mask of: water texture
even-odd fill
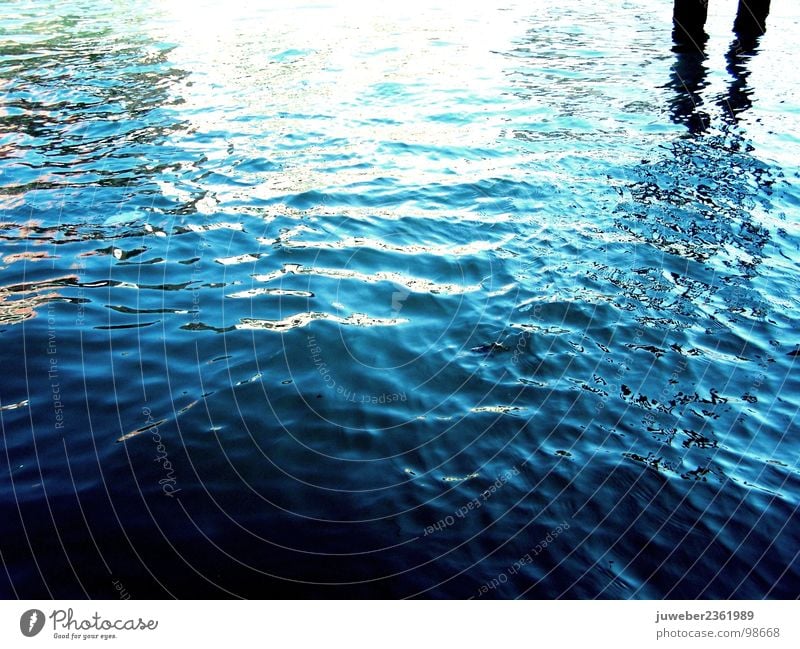
[[[800,122],[796,47],[800,13],[794,3],[775,2],[762,41],[745,52],[731,31],[736,2],[712,0],[704,55],[672,51],[671,1],[547,2],[383,6],[242,4],[235,9],[203,2],[105,3],[7,2],[0,9],[0,428],[4,445],[0,465],[0,596],[117,598],[121,585],[132,597],[779,598],[800,596],[798,434]]]

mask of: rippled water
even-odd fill
[[[598,6],[582,2],[382,7],[244,5],[236,10],[205,3],[95,3],[72,0],[4,3],[0,20],[0,356],[4,368],[0,406],[5,461],[1,462],[0,594],[6,597],[153,597],[798,597],[798,330],[800,97],[797,90],[798,6],[775,2],[765,35],[751,51],[733,41],[733,0],[712,2],[705,56],[672,52],[670,2],[637,0]]]

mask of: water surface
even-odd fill
[[[4,375],[0,390],[2,538],[0,592],[4,597],[117,597],[116,582],[134,597],[762,598],[798,596],[798,343],[800,99],[796,85],[798,9],[775,2],[765,35],[752,51],[739,51],[731,31],[736,2],[712,2],[704,55],[672,52],[670,3],[640,0],[597,7],[577,0],[452,6],[406,3],[396,8],[248,3],[236,11],[205,2],[6,2],[0,20],[0,354]]]

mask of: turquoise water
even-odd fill
[[[375,7],[251,3],[235,10],[205,3],[10,2],[0,16],[0,205],[1,477],[0,594],[9,597],[132,597],[457,597],[750,598],[798,596],[798,330],[800,97],[796,81],[799,8],[775,2],[764,36],[751,53],[733,44],[734,1],[712,2],[704,57],[672,52],[670,1],[631,1],[602,7],[571,0],[559,3]]]

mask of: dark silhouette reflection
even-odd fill
[[[751,95],[752,91],[748,84],[750,73],[748,62],[757,51],[759,40],[766,30],[766,21],[770,6],[770,0],[740,0],[734,26],[735,37],[726,55],[727,65],[727,71],[732,75],[733,79],[729,87],[727,96],[719,102],[727,118],[734,122],[738,120],[738,116],[752,106]]]
[[[707,17],[708,0],[675,0],[673,14],[673,36],[676,51],[693,52],[702,52],[708,37],[705,28]]]
[[[595,136],[598,145],[584,148],[598,152],[596,160],[618,192],[607,220],[599,214],[601,205],[584,199],[572,176],[576,161],[551,144],[563,124],[590,122],[597,114],[585,96],[606,109],[606,118],[623,117],[629,106],[651,107],[628,96],[622,101],[604,101],[592,82],[607,75],[580,56],[581,74],[552,75],[553,69],[571,66],[557,59],[565,47],[577,50],[584,45],[571,33],[560,35],[561,48],[548,45],[553,33],[543,34],[541,14],[530,18],[533,26],[509,53],[509,77],[519,98],[530,101],[542,118],[517,125],[511,117],[509,131],[535,155],[531,164],[533,180],[540,159],[571,191],[570,215],[591,219],[603,241],[614,241],[615,249],[603,247],[601,257],[586,249],[573,264],[587,263],[587,285],[577,275],[560,289],[578,304],[610,304],[621,313],[610,345],[595,339],[594,344],[615,361],[615,344],[654,356],[645,375],[632,379],[634,364],[622,385],[597,364],[596,386],[607,386],[604,409],[615,413],[608,427],[597,426],[605,434],[617,426],[630,429],[623,461],[607,484],[619,484],[623,470],[646,482],[656,474],[659,484],[700,481],[725,493],[734,482],[717,458],[718,435],[738,398],[752,404],[749,379],[730,378],[744,367],[748,376],[771,363],[769,345],[780,344],[769,318],[774,311],[769,290],[773,242],[762,216],[773,211],[771,188],[781,171],[758,159],[743,127],[732,123],[718,103],[729,94],[721,60],[713,90],[710,58],[706,56],[705,7],[695,3],[676,3],[675,43],[662,110],[680,128],[636,143],[641,134],[610,143],[600,121]],[[631,564],[641,561],[640,572],[651,575],[653,592],[687,595],[694,586],[681,575],[674,577],[649,564],[656,528],[636,524],[643,538],[618,530],[610,518],[592,528],[595,556],[608,547]],[[665,541],[681,558],[718,574],[718,558],[728,542],[721,533],[710,543],[701,540],[698,552],[690,551],[682,538]],[[644,511],[647,517],[659,508],[687,516],[690,528],[705,529],[703,519],[668,496],[651,499]],[[624,73],[610,82],[625,83],[634,96],[640,79],[638,69],[622,51],[615,62]],[[576,575],[575,562],[563,561],[566,582],[593,592],[595,572]],[[739,20],[737,35],[742,42],[734,82],[746,82],[745,28]],[[734,504],[723,516],[746,528],[747,519]],[[682,19],[679,11],[694,7],[701,15],[694,23]],[[639,161],[617,165],[617,155],[629,153],[632,146]],[[651,342],[644,344],[631,333],[633,322]],[[719,352],[728,344],[736,356],[732,364]],[[592,174],[594,158],[582,162],[582,173]],[[543,292],[542,305],[554,300],[549,284]],[[542,594],[553,580],[552,574],[537,587]],[[557,209],[553,191],[547,209]],[[751,561],[744,551],[734,560]],[[614,497],[608,506],[619,516]],[[573,129],[572,138],[581,138],[580,129]],[[583,388],[591,396],[595,385]],[[576,146],[564,138],[562,146]]]
[[[701,50],[676,51],[676,59],[672,67],[669,86],[674,90],[674,95],[670,102],[670,114],[673,122],[685,125],[692,134],[704,133],[709,128],[710,116],[701,107],[703,103],[702,92],[708,84],[706,80],[707,72],[705,51]]]
[[[749,262],[739,268],[742,278],[752,277],[763,256],[763,249],[769,234],[752,222],[748,209],[769,193],[770,176],[768,167],[750,155],[751,148],[742,129],[729,128],[737,123],[738,117],[752,105],[752,90],[748,83],[750,61],[756,52],[760,36],[764,33],[770,1],[741,0],[734,24],[735,38],[727,54],[727,71],[733,76],[726,93],[709,97],[705,92],[709,85],[705,40],[689,33],[689,18],[692,8],[697,9],[696,21],[705,22],[705,8],[698,9],[699,2],[681,2],[675,2],[674,59],[668,86],[673,93],[669,100],[670,117],[673,122],[685,126],[692,137],[675,140],[672,158],[642,169],[642,182],[633,184],[632,193],[638,203],[651,204],[654,198],[662,205],[671,205],[670,219],[680,211],[687,220],[680,226],[689,236],[678,236],[666,229],[657,244],[664,249],[700,261],[705,261],[731,247],[740,249],[747,254]],[[650,224],[654,217],[650,210],[640,213],[632,210]],[[733,173],[730,168],[737,164],[742,173]],[[754,182],[744,182],[747,176]]]
[[[757,214],[771,211],[770,195],[776,172],[770,165],[758,159],[744,129],[736,124],[736,116],[750,107],[749,64],[763,30],[767,10],[753,11],[755,3],[741,2],[734,28],[737,37],[729,52],[727,68],[733,78],[727,90],[710,95],[705,41],[695,39],[688,43],[676,20],[674,60],[670,73],[668,105],[672,121],[688,129],[669,143],[666,154],[654,161],[644,161],[633,170],[635,180],[626,187],[631,199],[619,202],[615,226],[632,239],[644,243],[662,253],[653,267],[645,270],[669,278],[682,291],[683,305],[664,298],[664,294],[647,292],[646,285],[637,285],[637,278],[621,277],[614,286],[631,300],[636,299],[650,309],[645,321],[657,326],[680,328],[682,320],[705,330],[693,340],[711,349],[740,326],[752,329],[764,322],[772,307],[756,281],[769,254],[771,235]],[[684,427],[681,417],[664,425],[649,413],[640,420],[657,445],[641,444],[642,451],[626,456],[650,470],[664,472],[671,464],[678,468],[685,459],[675,447],[697,450],[715,448],[718,443],[710,429]],[[635,394],[625,396],[629,403],[667,404],[670,411],[701,400],[677,384],[664,400],[649,394],[650,380]],[[699,453],[700,463],[679,475],[685,480],[714,480],[719,467]],[[711,412],[719,400],[715,386],[701,408],[700,412]],[[739,358],[753,363],[757,353],[748,351]]]
[[[707,73],[705,47],[708,37],[704,29],[707,17],[707,0],[675,0],[673,16],[673,50],[676,54],[676,59],[672,67],[669,86],[674,90],[674,96],[670,103],[670,114],[673,122],[685,125],[692,134],[698,134],[707,131],[710,121],[709,115],[700,108],[702,101],[701,93],[707,85],[706,77]]]
[[[708,131],[711,121],[709,113],[703,109],[703,91],[708,85],[705,46],[707,38],[703,29],[706,18],[706,3],[696,0],[676,0],[675,5],[673,39],[676,58],[672,66],[669,87],[673,89],[674,95],[670,101],[670,114],[673,122],[685,125],[691,134],[697,135]],[[733,28],[735,36],[726,55],[727,70],[733,77],[726,95],[715,102],[723,111],[722,118],[727,122],[736,122],[740,114],[750,108],[752,89],[748,86],[749,61],[757,51],[760,37],[765,33],[770,0],[740,0]]]

